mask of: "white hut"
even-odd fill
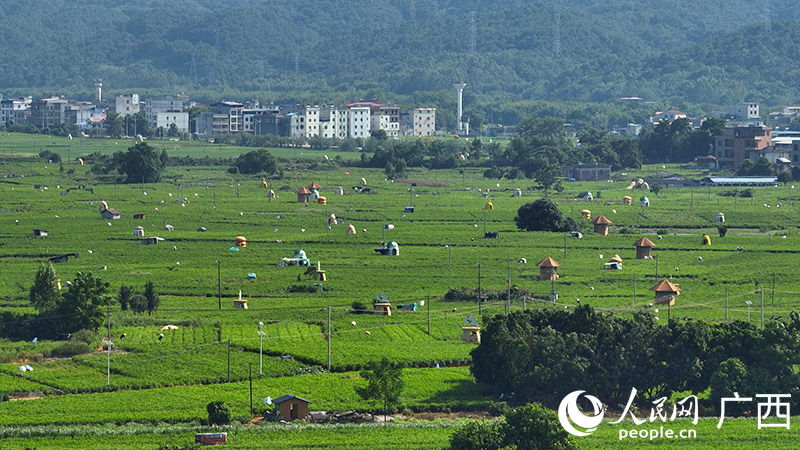
[[[344,195],[344,191],[342,187],[340,186],[338,187],[336,187],[334,191],[335,191],[335,195]]]
[[[133,236],[136,237],[144,237],[144,228],[140,226],[135,226],[133,232]]]
[[[350,235],[350,234],[354,235],[357,234],[354,225],[350,224],[347,228],[346,230],[346,234]]]
[[[725,217],[723,213],[722,212],[718,212],[715,217],[715,222],[718,223],[724,223],[725,221]]]
[[[512,192],[512,196],[515,197],[521,197],[522,195],[522,190],[519,188],[515,188]]]

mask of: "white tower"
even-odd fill
[[[95,100],[98,104],[102,102],[102,80],[97,80],[94,85],[95,89]]]
[[[463,89],[467,84],[463,81],[459,81],[453,84],[454,88],[457,90],[458,96],[458,103],[457,118],[458,128],[457,126],[459,132],[463,131],[463,127],[462,114],[463,116],[462,101]]]

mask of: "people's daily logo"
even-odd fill
[[[580,390],[569,393],[560,403],[558,413],[559,420],[563,428],[569,433],[575,436],[587,436],[596,430],[598,425],[603,421],[604,409],[600,400],[594,396],[588,395],[583,396],[590,402],[593,409],[593,415],[587,415],[582,412],[578,406],[578,400],[585,391]]]

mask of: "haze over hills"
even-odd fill
[[[226,0],[118,0],[71,2],[64,0],[21,0],[2,6],[0,18],[6,26],[0,41],[4,62],[0,67],[0,93],[7,95],[65,93],[89,98],[93,79],[102,78],[109,92],[132,91],[159,93],[183,91],[198,97],[254,97],[282,102],[350,101],[355,98],[375,98],[399,102],[452,103],[451,83],[459,78],[468,81],[467,103],[487,103],[546,101],[605,101],[629,95],[659,102],[724,104],[744,99],[775,106],[799,101],[797,89],[789,80],[799,79],[800,2],[789,0],[756,1],[726,0],[652,2],[645,4],[635,0],[563,0],[541,1],[507,0],[332,0],[323,4],[308,0]],[[771,33],[767,31],[766,8],[769,3]]]

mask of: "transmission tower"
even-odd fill
[[[409,0],[409,16],[411,21],[416,21],[416,17],[415,0]]]
[[[470,43],[469,50],[470,56],[475,56],[476,50],[477,29],[476,20],[476,11],[471,11],[470,24]]]
[[[768,35],[772,32],[771,23],[771,4],[770,0],[766,0],[765,11],[765,30]]]
[[[299,54],[297,53],[295,53],[295,57],[294,66],[295,73],[299,73],[300,72],[299,59]]]
[[[554,19],[554,32],[553,53],[555,58],[561,58],[560,33],[560,23],[561,19],[560,16],[560,12],[556,11]]]
[[[197,80],[197,73],[196,54],[192,52],[191,56],[189,72],[190,78],[194,84]]]

